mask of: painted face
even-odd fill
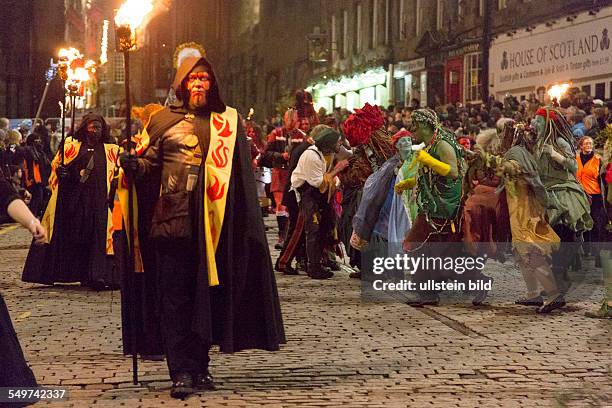
[[[187,88],[189,92],[189,108],[195,109],[204,107],[207,103],[207,95],[212,85],[211,77],[206,67],[198,65],[200,66],[195,67],[188,77]]]
[[[409,137],[402,137],[397,141],[396,146],[399,155],[402,160],[403,161],[407,160],[410,156],[412,152],[412,139]]]
[[[586,154],[590,154],[593,150],[593,140],[590,138],[585,138],[581,144],[580,147],[582,153]]]
[[[95,120],[88,123],[87,124],[87,131],[88,135],[96,140],[98,140],[101,136],[102,129],[102,125],[100,121]]]
[[[536,131],[536,133],[539,137],[543,135],[545,130],[546,124],[546,119],[542,116],[538,115],[532,120],[531,125]]]
[[[461,146],[467,150],[470,150],[471,146],[471,143],[469,138],[467,138],[463,137],[458,140],[458,142]]]
[[[416,142],[420,143],[426,140],[433,135],[433,129],[424,123],[413,121],[411,125],[411,130]]]

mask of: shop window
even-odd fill
[[[353,111],[357,108],[361,108],[361,106],[359,98],[359,94],[356,92],[347,92],[346,97],[346,109],[349,111]]]
[[[346,96],[342,94],[339,94],[335,96],[334,107],[345,108],[346,108]]]
[[[401,106],[405,105],[407,88],[406,89],[406,84],[405,77],[403,78],[397,78],[394,80],[395,86],[395,102],[396,104]]]
[[[375,97],[376,95],[375,103],[380,106],[383,107],[387,107],[389,103],[389,100],[388,95],[389,97],[388,91],[386,87],[382,85],[377,85],[375,89]]]
[[[603,83],[599,83],[595,84],[595,96],[593,96],[597,99],[601,99],[604,100],[605,98],[605,83],[601,82]]]
[[[482,70],[482,53],[475,53],[473,54],[469,54],[465,56],[465,90],[464,94],[466,102],[477,101],[481,99],[480,94]]]
[[[581,87],[581,90],[587,94],[587,96],[590,96],[591,94],[591,85],[586,85]]]
[[[375,87],[368,87],[370,88],[365,88],[360,90],[359,92],[360,102],[362,106],[366,104],[364,103],[376,104],[375,89]]]

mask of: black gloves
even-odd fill
[[[128,154],[129,153],[125,152],[120,155],[119,159],[121,168],[123,168],[127,176],[133,176],[137,173],[138,167],[138,159],[136,156]]]
[[[56,170],[57,177],[61,180],[66,180],[69,176],[69,171],[67,166],[59,165]]]

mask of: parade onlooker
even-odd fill
[[[572,115],[570,123],[572,125],[571,130],[573,134],[576,139],[583,137],[585,134],[585,126],[583,122],[585,117],[585,112],[581,110],[578,110]]]
[[[590,253],[596,257],[596,266],[601,266],[601,261],[599,255],[600,247],[600,243],[604,240],[605,228],[607,224],[607,217],[604,205],[604,187],[601,175],[604,170],[602,159],[593,149],[593,140],[590,136],[585,136],[579,140],[580,151],[576,156],[578,168],[575,176],[582,186],[589,198],[590,206],[590,214],[594,221],[592,230],[585,232],[584,236],[585,242],[590,243],[586,248],[586,254]]]

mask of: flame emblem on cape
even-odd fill
[[[228,162],[229,147],[225,146],[222,139],[219,139],[219,143],[218,145],[211,154],[213,160],[217,168],[222,168],[227,166]]]
[[[108,152],[107,159],[112,163],[116,163],[117,157],[117,152],[114,150],[116,149],[110,149]]]
[[[223,137],[227,137],[231,136],[232,133],[229,122],[222,116],[216,113],[213,117],[213,124],[219,133],[218,132],[219,136]]]
[[[218,179],[216,176],[212,175],[214,179],[214,183],[207,188],[207,194],[209,198],[211,201],[215,201],[223,197],[224,196],[225,188],[225,183],[221,186]]]
[[[75,157],[76,155],[76,150],[73,144],[70,144],[66,150],[65,153],[65,159],[71,159]]]

